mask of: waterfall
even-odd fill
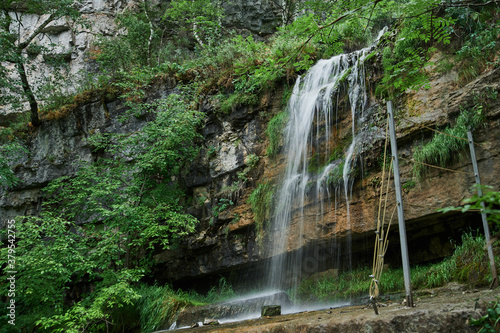
[[[363,61],[371,48],[366,48],[349,54],[338,55],[326,60],[321,60],[309,70],[305,76],[298,78],[294,86],[292,95],[288,103],[289,119],[285,132],[284,151],[287,157],[285,172],[276,196],[269,240],[266,250],[271,259],[268,271],[268,285],[270,289],[281,290],[298,283],[302,272],[306,270],[314,270],[317,264],[314,257],[305,256],[303,248],[307,240],[306,229],[318,221],[305,214],[311,202],[319,203],[319,209],[314,216],[322,218],[330,210],[337,209],[337,200],[343,194],[347,211],[347,229],[350,229],[350,194],[352,187],[351,171],[355,163],[358,146],[356,123],[362,117],[367,98]],[[334,139],[338,129],[337,125],[340,104],[342,96],[348,96],[348,101],[342,102],[349,105],[352,127],[352,133],[343,137],[353,136],[351,141],[339,152],[339,144]],[[348,265],[351,266],[350,237],[349,231],[344,257],[348,256]],[[336,151],[337,156],[332,153],[335,147]],[[330,198],[334,198],[334,204]]]

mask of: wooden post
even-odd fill
[[[402,197],[399,166],[397,145],[392,104],[392,101],[388,101],[387,105],[389,116],[389,124],[391,147],[393,162],[394,179],[396,196],[397,203],[398,221],[400,237],[402,262],[403,266],[404,282],[405,286],[407,306],[413,307],[413,301],[412,294],[408,252],[406,230]]]

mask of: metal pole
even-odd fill
[[[488,245],[487,249],[490,263],[490,267],[492,276],[492,287],[498,287],[498,280],[493,251],[490,242],[490,237],[489,228],[485,211],[485,207],[484,202],[481,202],[482,209],[481,210],[481,214],[483,225],[486,243]],[[470,130],[466,132],[468,137],[471,157],[475,179],[477,185],[478,196],[483,196],[480,179],[475,151],[473,137],[472,133]]]
[[[413,307],[413,301],[411,288],[411,284],[409,262],[409,258],[407,244],[406,228],[405,224],[400,177],[398,155],[396,136],[392,104],[392,101],[388,101],[387,105],[389,116],[389,124],[391,147],[393,161],[394,179],[397,204],[398,220],[401,248],[401,254],[402,258],[404,279],[406,294],[407,306]]]

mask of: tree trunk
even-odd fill
[[[31,120],[31,124],[35,127],[41,126],[41,124],[38,113],[38,104],[31,88],[28,81],[26,71],[21,59],[16,62],[16,64],[22,83],[22,87],[28,99],[30,107]]]

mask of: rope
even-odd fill
[[[382,172],[382,178],[381,189],[379,199],[379,203],[377,219],[377,229],[376,233],[380,232],[381,221],[382,201],[382,193],[384,186],[385,177],[386,165],[386,161],[388,142],[388,126],[389,122],[387,122],[386,129],[386,133],[384,149],[384,154]],[[375,269],[377,257],[378,241],[377,236],[375,240],[374,251],[373,262],[372,266],[374,270]]]
[[[403,116],[402,118],[411,122],[417,125],[420,125],[425,128],[438,133],[451,137],[468,142],[470,141],[466,138],[455,136],[436,129],[434,129],[428,126],[421,124],[423,123],[418,123],[410,119]],[[497,155],[491,151],[487,148],[480,144],[476,142],[473,142],[473,144],[489,152],[494,155]]]
[[[384,191],[384,182],[386,178],[385,174],[386,172],[386,161],[388,142],[388,124],[386,127],[386,134],[384,150],[384,159],[382,171],[382,180],[379,198],[379,206],[377,220],[377,229],[374,247],[373,266],[369,290],[370,298],[373,302],[375,313],[378,314],[376,306],[375,299],[379,294],[379,283],[383,268],[384,259],[383,259],[388,247],[388,236],[391,223],[394,216],[395,209],[394,209],[386,231],[384,231],[384,225],[382,221],[386,220],[388,193],[390,189],[390,173],[393,166],[394,156],[391,160],[388,171],[386,188],[385,193],[385,199],[383,199]],[[384,200],[384,207],[382,210],[382,203]]]
[[[372,279],[370,283],[370,288],[369,292],[370,296],[370,299],[374,300],[380,294],[379,287],[379,282],[382,274],[384,262],[384,257],[386,252],[388,248],[388,238],[390,227],[392,223],[397,206],[395,206],[391,215],[391,217],[387,226],[387,230],[384,235],[380,236],[377,233],[376,241],[376,245],[375,252],[377,253],[376,257],[376,261],[374,265],[372,275],[370,276]]]
[[[414,163],[423,165],[434,168],[452,172],[460,173],[470,175],[474,175],[474,173],[462,171],[450,169],[433,165],[421,162],[416,161],[411,159],[403,158],[405,157],[400,157],[401,159]]]
[[[380,220],[382,201],[382,190],[384,186],[385,177],[386,165],[386,161],[388,142],[388,129],[389,121],[387,121],[386,128],[386,133],[384,149],[384,159],[383,163],[382,176],[381,191],[379,199],[379,204],[377,220],[377,230],[379,229],[380,225]]]
[[[397,208],[397,205],[394,206],[392,212],[391,217],[387,226],[387,230],[384,231],[384,224],[381,222],[386,220],[387,205],[388,199],[388,195],[390,188],[390,173],[393,167],[394,157],[391,158],[387,180],[384,203],[384,207],[382,210],[383,192],[386,168],[386,161],[388,142],[388,125],[389,121],[387,121],[385,142],[384,151],[384,159],[382,173],[382,180],[379,198],[379,203],[377,219],[377,227],[374,247],[373,266],[369,291],[370,299],[372,300],[375,313],[378,314],[375,300],[379,294],[379,282],[382,274],[385,254],[388,248],[388,238],[389,230]],[[449,169],[401,157],[402,159],[410,162],[424,165],[430,167],[452,172],[470,175],[474,173]],[[423,124],[422,126],[432,131],[440,133],[451,137],[469,142],[469,140],[464,138],[459,137],[433,129]],[[408,205],[436,209],[434,207],[412,204]],[[475,143],[475,144],[491,153],[488,149],[479,144]],[[419,124],[404,117],[402,117],[416,124]]]

